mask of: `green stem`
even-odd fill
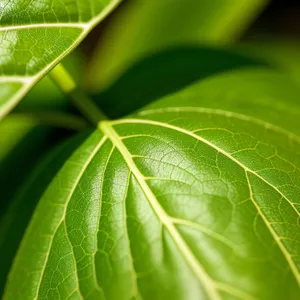
[[[29,111],[15,112],[10,115],[13,117],[22,118],[31,122],[35,124],[49,125],[57,127],[62,128],[70,129],[76,131],[81,131],[88,127],[88,122],[84,119],[79,116],[64,113],[39,110],[32,110],[34,111]]]
[[[106,120],[107,118],[105,114],[101,110],[78,86],[68,71],[64,67],[62,64],[59,64],[50,72],[50,76],[52,79],[59,87],[71,100],[76,107],[90,122],[96,126],[98,125],[99,121]]]

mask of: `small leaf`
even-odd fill
[[[101,21],[121,0],[90,0],[70,1],[51,0],[41,3],[38,1],[12,1],[0,4],[1,9],[0,24],[0,54],[1,58],[0,63],[0,119],[18,103],[18,102],[34,85],[40,79],[64,57],[69,53],[78,45],[97,23]]]
[[[167,97],[124,119],[101,122],[98,130],[88,137],[65,164],[44,193],[28,228],[11,271],[4,299],[214,299],[297,299],[299,295],[300,269],[299,259],[300,253],[299,209],[300,205],[300,109],[295,100],[300,94],[299,88],[279,74],[267,70],[249,69],[212,77]],[[292,120],[292,128],[286,120]]]

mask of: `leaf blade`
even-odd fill
[[[170,297],[177,299],[209,298],[216,299],[269,299],[296,298],[299,293],[299,226],[300,160],[299,141],[285,132],[290,131],[298,136],[298,128],[291,130],[290,125],[276,111],[282,112],[277,90],[278,75],[266,70],[240,70],[209,78],[167,97],[122,120],[101,122],[99,130],[90,135],[90,142],[81,146],[67,163],[41,199],[40,205],[48,208],[36,210],[40,220],[31,225],[31,233],[27,233],[7,287],[7,299],[16,299],[16,285],[26,280],[26,286],[34,286],[34,279],[30,277],[17,278],[17,274],[25,267],[31,276],[40,264],[35,255],[43,248],[49,256],[40,285],[40,297],[64,298],[80,291],[83,298],[100,299],[104,298],[113,299],[163,299]],[[253,76],[259,81],[268,72],[269,88],[273,81],[273,89],[259,91],[256,81],[246,81],[246,88],[232,93],[230,82],[236,87],[236,78],[244,79]],[[270,97],[266,103],[274,108],[260,112],[261,101],[253,101],[249,92],[255,88],[259,100]],[[68,179],[77,177],[83,165],[87,166],[76,186],[70,199],[65,195],[71,191]],[[53,240],[52,248],[42,238],[46,232]],[[223,82],[229,95],[223,92],[222,85],[216,91],[216,81]],[[95,148],[103,138],[107,139],[98,153]],[[64,216],[65,229],[57,226]],[[87,159],[93,151],[97,152],[87,165]],[[64,278],[67,282],[65,289],[59,284]],[[299,113],[294,108],[289,118]],[[39,240],[41,244],[33,245],[33,240]],[[281,95],[289,96],[290,89]],[[59,227],[58,234],[52,235]],[[57,202],[53,207],[52,199]]]
[[[0,38],[1,44],[0,53],[5,59],[1,60],[0,69],[1,95],[0,118],[1,118],[16,105],[27,92],[48,72],[64,57],[72,51],[84,38],[94,26],[98,23],[120,3],[120,0],[111,0],[104,3],[97,1],[91,1],[90,4],[93,8],[88,15],[87,13],[90,8],[86,4],[80,6],[78,12],[76,4],[72,4],[69,8],[73,12],[66,14],[77,23],[69,22],[61,12],[68,8],[58,1],[54,3],[55,9],[49,15],[53,14],[48,23],[41,17],[44,13],[47,17],[47,5],[43,7],[44,11],[35,8],[33,2],[27,7],[28,13],[16,19],[19,23],[13,24],[14,20],[9,17],[12,12],[15,16],[19,15],[19,2],[16,2],[12,5],[4,7],[0,20]],[[66,19],[67,23],[59,23],[59,18]],[[84,22],[78,22],[83,16]],[[31,22],[35,19],[35,23]],[[14,63],[18,60],[18,64]]]
[[[250,197],[259,213],[262,217],[267,226],[284,255],[289,263],[294,274],[300,286],[300,273],[295,264],[288,251],[281,242],[279,237],[269,224],[269,222],[261,211],[259,207],[256,203],[254,199],[253,192],[250,181],[249,173],[262,181],[268,185],[284,198],[294,210],[298,218],[300,217],[300,213],[295,206],[293,202],[288,199],[278,188],[254,171],[250,169],[245,165],[228,153],[214,144],[198,135],[183,128],[155,121],[149,120],[131,119],[127,119],[124,121],[116,121],[112,124],[132,123],[133,124],[144,124],[167,128],[172,130],[177,131],[190,136],[206,144],[232,161],[242,168],[245,172],[246,177],[249,188],[250,193]],[[113,142],[115,134],[111,133],[106,129],[102,125],[102,130]],[[117,147],[120,149],[120,152],[125,152],[124,156],[128,155],[126,151],[121,147]],[[144,184],[144,190],[148,190],[148,187]],[[133,161],[132,163],[127,164],[134,165]],[[133,171],[133,173],[137,173],[137,171]],[[132,167],[133,170],[135,167]],[[211,298],[214,299],[214,297]]]
[[[81,135],[55,148],[52,144],[49,150],[47,147],[47,156],[44,148],[42,154],[36,153],[31,149],[31,155],[35,157],[35,161],[30,160],[30,157],[25,157],[31,167],[30,171],[23,162],[23,167],[27,176],[20,182],[15,180],[13,188],[18,191],[11,195],[7,193],[6,189],[2,188],[2,194],[9,204],[7,208],[1,205],[1,211],[4,211],[0,219],[0,229],[1,233],[0,242],[1,269],[0,276],[0,293],[2,297],[7,276],[18,247],[35,207],[44,191],[63,164],[68,158],[75,148],[80,145],[84,137]],[[16,170],[19,172],[18,176],[22,175],[17,167],[10,163],[10,169],[14,171],[14,178]],[[5,187],[10,185],[4,180],[4,176],[0,173],[1,181]],[[11,175],[3,169],[3,172],[10,181],[14,181]],[[12,118],[10,115],[1,125],[2,125]],[[27,144],[33,144],[32,140],[27,140]],[[18,161],[18,157],[14,157],[14,161]],[[23,159],[25,154],[23,149],[22,154]],[[34,171],[30,173],[31,168],[34,167]],[[25,197],[28,201],[22,201]],[[22,127],[23,131],[26,128]]]
[[[185,242],[182,238],[173,224],[169,217],[164,210],[148,185],[145,180],[144,177],[139,170],[132,159],[131,156],[126,147],[122,142],[120,138],[111,125],[106,122],[102,122],[100,126],[101,131],[107,136],[116,147],[122,155],[128,166],[128,167],[134,175],[149,201],[149,202],[155,213],[161,222],[168,230],[170,234],[174,239],[180,250],[185,257],[194,272],[199,279],[203,284],[209,298],[215,300],[220,299],[212,283],[210,278],[194,256]]]

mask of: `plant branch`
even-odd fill
[[[49,74],[52,79],[59,87],[63,93],[67,95],[75,106],[90,122],[96,126],[98,125],[99,121],[106,120],[107,118],[105,114],[101,110],[89,97],[83,90],[79,88],[74,80],[68,71],[64,67],[62,64],[58,64]]]
[[[44,125],[49,125],[57,127],[62,128],[70,129],[76,131],[81,131],[89,126],[88,122],[84,119],[79,116],[58,112],[54,111],[34,110],[30,111],[15,112],[11,113],[12,117],[22,118],[31,122]]]

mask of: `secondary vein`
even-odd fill
[[[245,174],[247,181],[249,189],[250,197],[251,200],[258,212],[260,216],[266,225],[274,239],[278,245],[283,254],[286,258],[298,283],[300,284],[300,275],[293,261],[291,256],[287,251],[287,250],[276,233],[272,227],[270,223],[266,218],[256,201],[255,201],[252,187],[250,179],[247,171],[245,171]]]
[[[224,116],[229,118],[233,118],[253,123],[263,127],[285,135],[294,140],[298,143],[300,143],[300,136],[297,135],[285,129],[273,124],[254,117],[230,111],[219,109],[210,108],[202,107],[166,107],[168,108],[148,109],[150,110],[141,111],[138,115],[144,116],[158,113],[179,112],[204,113],[217,115]]]
[[[79,182],[82,176],[90,163],[98,151],[104,143],[105,142],[107,138],[104,136],[99,142],[94,149],[82,167],[72,187],[64,205],[64,212],[62,216],[62,217],[58,223],[58,225],[54,231],[53,235],[48,248],[49,249],[47,253],[43,267],[41,271],[39,282],[37,286],[37,290],[36,295],[34,299],[37,300],[38,298],[39,292],[44,275],[49,257],[50,255],[52,244],[57,231],[59,227],[62,223],[63,222],[66,215],[66,213],[67,207],[70,201]]]
[[[183,128],[169,124],[151,120],[135,119],[123,119],[125,120],[112,121],[109,123],[114,124],[123,124],[128,123],[145,124],[163,127],[183,133],[192,137],[206,144],[217,151],[230,159],[243,169],[245,172],[250,173],[257,177],[261,180],[267,184],[280,194],[291,206],[299,217],[300,214],[293,202],[288,199],[279,189],[267,180],[261,176],[225,151],[206,139],[203,138]],[[273,228],[272,229],[271,233],[291,268],[292,271],[298,283],[300,284],[300,275],[298,270],[295,264],[287,250],[280,240]],[[270,230],[271,226],[267,226],[270,224],[266,224],[268,229]],[[264,214],[264,221],[268,222]],[[253,196],[252,197],[251,201],[255,202]],[[263,213],[260,209],[260,213],[263,214]],[[255,207],[258,208],[257,204]]]
[[[158,126],[171,129],[185,134],[190,136],[208,145],[230,159],[246,171],[253,174],[261,180],[271,187],[281,195],[291,206],[298,216],[300,216],[300,212],[297,209],[292,201],[275,186],[270,182],[260,175],[251,169],[235,158],[227,152],[206,139],[190,131],[180,127],[169,124],[151,120],[135,119],[125,119],[121,120],[115,121],[110,122],[113,124],[132,123],[139,123],[151,125]]]

